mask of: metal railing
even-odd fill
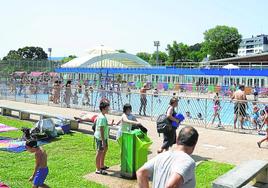
[[[98,90],[90,88],[80,88],[73,86],[67,89],[63,86],[53,86],[47,83],[35,85],[33,84],[28,85],[20,84],[9,84],[2,82],[0,85],[0,98],[6,100],[10,100],[28,103],[41,104],[66,108],[67,107],[91,111],[99,111],[98,106],[101,99],[105,98],[109,100],[110,102],[111,113],[118,114],[122,113],[123,104],[130,103],[132,107],[133,114],[143,116],[145,115],[152,120],[156,120],[159,115],[166,112],[170,100],[174,95],[170,93],[165,93],[155,94],[148,92],[146,98],[146,102],[141,100],[139,92],[132,91],[128,92],[124,90],[116,92],[117,91]],[[263,120],[263,111],[268,104],[268,100],[256,101],[233,101],[227,97],[220,97],[219,104],[216,105],[212,95],[197,96],[193,93],[175,93],[175,96],[179,98],[179,103],[177,111],[185,116],[184,124],[188,124],[210,128],[217,128],[229,130],[253,132],[256,130],[261,130],[264,123]],[[236,129],[235,129],[235,116],[237,116]],[[256,107],[260,110],[256,113]]]
[[[0,74],[7,75],[13,73],[17,71],[30,72],[54,72],[55,68],[59,68],[62,63],[61,62],[45,60],[41,61],[29,60],[0,60]]]

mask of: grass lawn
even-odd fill
[[[47,152],[48,156],[48,160],[49,174],[47,178],[46,183],[53,188],[74,187],[89,187],[94,188],[105,187],[99,184],[85,180],[83,176],[91,172],[95,171],[95,151],[93,148],[93,137],[80,133],[73,133],[75,134],[64,135],[59,137],[59,140],[52,142],[43,146]],[[32,174],[34,167],[34,155],[27,152],[17,153],[12,153],[0,151],[0,180],[7,184],[13,188],[32,187],[28,179]],[[110,141],[109,149],[106,160],[108,167],[119,163],[120,159],[118,143]],[[0,116],[0,123],[4,123],[4,124],[19,128],[24,127],[32,127],[32,122],[21,121]],[[4,136],[16,138],[20,138],[23,133],[19,130],[17,131],[13,131],[2,133],[0,133],[0,136],[4,137]]]
[[[43,146],[47,150],[48,158],[49,174],[46,183],[53,188],[72,187],[85,187],[96,188],[103,187],[105,186],[85,180],[83,176],[95,170],[95,151],[93,148],[93,138],[85,134],[79,133],[72,134],[60,136],[58,140]],[[15,188],[30,187],[31,183],[27,180],[32,174],[34,166],[34,155],[27,152],[17,153],[12,153],[0,151],[0,180],[9,185],[10,187]],[[197,188],[207,188],[211,187],[211,183],[219,176],[225,173],[234,167],[233,165],[226,164],[209,161],[205,161],[198,166],[196,172]],[[107,165],[110,166],[120,163],[120,157],[118,144],[116,142],[110,141],[109,149],[107,157]],[[12,119],[0,116],[0,123],[4,123],[4,124],[19,128],[24,127],[32,127],[33,123],[29,122]],[[23,133],[19,130],[17,131],[13,131],[2,133],[0,133],[0,136],[4,137],[4,136],[16,138],[20,138]]]
[[[198,165],[197,169],[196,170],[196,174],[197,188],[210,188],[213,181],[233,168],[234,168],[234,166],[229,164],[215,162],[213,161],[205,161]]]

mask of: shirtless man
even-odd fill
[[[150,88],[147,88],[147,84],[145,83],[141,89],[140,92],[141,93],[140,98],[140,103],[141,103],[139,111],[139,115],[141,115],[141,112],[143,108],[144,117],[145,115],[146,117],[146,111],[147,101],[146,94],[147,90],[150,90]]]
[[[237,120],[239,117],[240,115],[240,120],[241,128],[244,129],[243,127],[244,119],[246,116],[246,110],[247,104],[246,100],[247,100],[245,92],[245,87],[244,85],[240,85],[239,88],[239,90],[235,91],[232,97],[232,100],[235,100],[234,107],[234,127],[236,130],[236,124]],[[246,102],[243,102],[244,101]]]
[[[44,182],[48,174],[47,159],[47,155],[44,149],[38,146],[37,145],[37,141],[32,140],[28,140],[27,142],[26,140],[26,147],[27,151],[31,153],[35,153],[35,168],[33,174],[29,179],[29,181],[33,182],[33,188],[48,188],[48,187]]]

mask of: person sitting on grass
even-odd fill
[[[100,102],[99,108],[101,112],[96,121],[96,129],[94,135],[94,136],[96,139],[97,148],[96,161],[96,174],[107,175],[107,172],[104,170],[106,170],[110,167],[105,166],[104,164],[105,158],[108,148],[108,142],[109,132],[108,123],[107,119],[105,115],[108,114],[109,109],[110,105],[107,101],[104,101]]]
[[[47,188],[50,187],[45,184],[44,183],[46,178],[48,174],[47,159],[47,155],[45,151],[42,147],[37,146],[37,141],[33,140],[30,140],[26,141],[26,147],[27,151],[31,153],[35,153],[35,168],[33,174],[29,179],[29,181],[33,182],[33,188]]]

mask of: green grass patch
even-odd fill
[[[197,186],[195,187],[202,188],[208,188],[212,187],[212,182],[220,176],[224,174],[233,168],[234,168],[234,166],[229,164],[215,162],[213,161],[205,161],[198,165],[198,166],[196,170],[196,176]]]
[[[43,146],[47,152],[48,156],[48,161],[49,173],[46,182],[49,186],[58,188],[65,187],[87,187],[96,188],[103,187],[105,186],[85,180],[82,176],[95,171],[95,155],[96,151],[93,147],[93,137],[82,133],[75,133],[61,136],[57,140]],[[17,153],[12,153],[0,151],[0,180],[7,184],[13,188],[31,187],[31,183],[27,180],[32,174],[34,167],[34,155],[27,152]],[[109,148],[106,159],[106,165],[111,166],[118,164],[120,161],[119,147],[117,143],[113,141],[109,141]],[[0,123],[19,128],[24,127],[32,127],[34,123],[7,118],[0,115]],[[7,137],[20,138],[23,133],[19,130],[17,131],[13,131],[2,133],[0,133],[0,136]]]
[[[43,146],[47,152],[48,156],[49,175],[48,176],[46,182],[49,186],[58,188],[69,187],[84,187],[99,188],[105,186],[85,180],[83,176],[91,172],[95,171],[95,151],[93,148],[93,137],[82,133],[75,133],[61,136],[55,141]],[[32,174],[34,166],[34,155],[27,152],[17,153],[12,153],[0,151],[0,180],[9,185],[10,187],[15,188],[30,187],[31,185],[28,179]],[[218,177],[222,175],[234,167],[233,165],[209,161],[202,162],[197,168],[196,171],[197,188],[207,188],[211,187],[211,183]],[[108,154],[106,159],[108,167],[120,163],[120,152],[118,144],[114,141],[110,141]],[[24,127],[32,127],[33,123],[0,116],[0,123],[19,128]],[[0,136],[7,137],[20,138],[23,133],[19,130],[17,131],[11,131],[3,133],[0,133]]]

